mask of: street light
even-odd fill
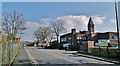
[[[115,9],[116,21],[117,27],[118,39],[118,44],[119,56],[120,58],[120,39],[119,36],[120,38],[119,31],[119,23],[118,18],[117,5],[116,6],[117,2],[115,0]]]
[[[21,35],[25,33],[23,32],[21,33],[20,34],[20,38],[21,40]]]
[[[21,44],[21,35],[25,33],[23,32],[21,32],[20,35],[20,46]],[[22,44],[22,46],[23,46],[23,45]]]

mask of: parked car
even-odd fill
[[[34,46],[34,42],[29,42],[25,45],[28,46]]]

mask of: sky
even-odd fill
[[[3,2],[111,2],[118,1],[120,0],[0,0]]]
[[[65,28],[66,28],[69,33],[72,28],[76,28],[77,30],[78,31],[83,30],[87,30],[87,26],[89,18],[92,17],[93,22],[95,25],[95,32],[108,32],[108,31],[112,32],[116,32],[116,26],[115,15],[114,6],[114,2],[3,2],[2,5],[2,10],[3,14],[5,12],[17,11],[19,13],[23,14],[26,18],[26,23],[27,29],[25,30],[22,38],[25,40],[33,40],[33,32],[40,26],[50,26],[53,21],[61,19],[64,21]]]

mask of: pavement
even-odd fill
[[[24,47],[21,46],[19,51],[17,55],[12,64],[12,66],[23,65],[28,66],[32,65],[31,64],[28,57]]]

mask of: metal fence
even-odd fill
[[[108,47],[95,47],[93,48],[89,48],[89,53],[94,54],[92,55],[97,55],[107,57],[117,57],[118,55],[118,48]]]
[[[2,64],[11,64],[13,61],[18,52],[20,47],[20,43],[15,43],[5,42],[7,43],[3,43],[2,46]]]

